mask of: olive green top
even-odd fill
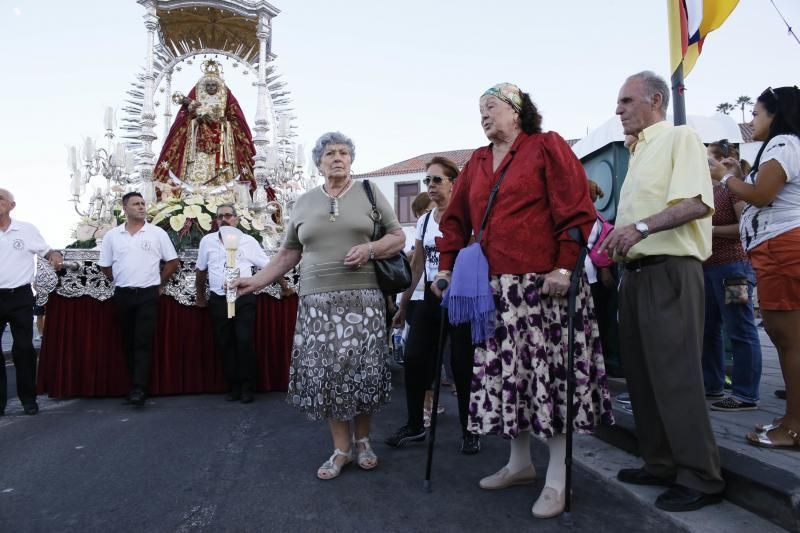
[[[364,189],[362,180],[355,180],[351,187],[338,198],[338,213],[334,221],[330,220],[330,199],[319,186],[309,191],[298,199],[293,209],[283,246],[290,249],[302,249],[302,260],[300,266],[300,296],[317,293],[341,290],[378,288],[373,262],[369,261],[356,270],[344,266],[344,257],[353,246],[370,242],[373,232],[373,222],[371,216],[371,205]],[[387,233],[401,228],[394,211],[375,183],[370,183],[382,221]]]

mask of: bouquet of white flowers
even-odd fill
[[[207,200],[200,196],[190,196],[177,198],[173,197],[152,207],[149,213],[151,223],[160,227],[166,231],[177,250],[192,248],[197,248],[202,237],[208,233],[218,229],[215,217],[218,204],[211,200]],[[237,211],[239,218],[238,228],[243,232],[254,237],[260,243],[262,239],[259,232],[264,229],[251,210],[237,206]]]

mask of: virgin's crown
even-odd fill
[[[221,77],[222,71],[222,64],[217,61],[213,59],[208,59],[203,62],[201,67],[203,72],[207,75],[216,75]]]

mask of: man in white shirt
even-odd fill
[[[63,256],[48,246],[37,229],[31,224],[11,219],[10,214],[16,205],[13,194],[5,189],[0,189],[0,256],[3,260],[3,266],[0,270],[0,323],[4,327],[8,322],[13,337],[12,354],[16,372],[17,393],[26,415],[37,415],[39,408],[36,399],[36,352],[33,345],[33,310],[34,300],[31,284],[34,274],[34,256],[45,257],[56,270],[60,270],[63,262]],[[0,357],[0,416],[4,415],[7,399],[7,381],[4,358]]]
[[[108,232],[103,240],[98,264],[103,272],[115,284],[114,299],[120,325],[124,353],[133,387],[128,397],[129,402],[135,405],[144,405],[150,376],[153,339],[158,318],[160,289],[178,268],[178,258],[174,247],[165,230],[146,222],[146,203],[139,192],[131,192],[123,196],[123,210],[126,216],[126,223]]]
[[[251,404],[257,380],[257,362],[253,338],[256,315],[256,296],[252,294],[238,296],[235,305],[235,317],[228,319],[227,314],[227,301],[225,295],[225,273],[226,251],[222,237],[230,232],[238,234],[239,242],[236,259],[236,266],[240,271],[240,277],[252,277],[252,267],[264,268],[268,262],[266,253],[256,240],[237,229],[238,219],[235,207],[231,204],[222,204],[217,209],[217,221],[220,231],[206,234],[200,242],[196,266],[196,280],[197,306],[209,307],[217,352],[222,356],[224,373],[229,389],[226,400]],[[210,295],[206,300],[206,280]]]

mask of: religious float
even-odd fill
[[[69,150],[72,201],[80,218],[76,224],[74,243],[64,251],[66,269],[56,274],[45,261],[40,262],[36,282],[38,305],[47,304],[46,330],[39,355],[38,390],[56,398],[124,395],[130,389],[112,301],[113,287],[97,266],[101,241],[105,233],[121,222],[121,198],[127,191],[138,190],[147,201],[150,221],[166,230],[179,253],[180,267],[163,292],[154,347],[150,394],[224,392],[221,357],[215,354],[208,311],[195,306],[195,264],[198,244],[203,235],[218,228],[213,216],[221,203],[235,203],[240,214],[240,229],[256,238],[270,255],[277,251],[285,222],[298,195],[317,184],[314,172],[305,173],[303,148],[292,143],[290,97],[277,73],[271,48],[271,26],[279,10],[264,0],[136,0],[145,10],[144,21],[147,32],[146,65],[133,83],[116,128],[115,110],[106,108],[102,147],[89,138]],[[290,293],[297,279],[288,275],[284,284],[265,288],[259,295],[255,341],[259,359],[258,390],[285,390],[288,377],[288,366],[298,298]],[[255,72],[257,93],[252,135],[244,113],[225,78],[228,71],[242,77]],[[187,94],[172,91],[173,78],[183,70],[194,69],[201,76]],[[153,150],[158,120],[163,121],[163,141],[158,158]],[[164,103],[161,118],[156,112]]]

